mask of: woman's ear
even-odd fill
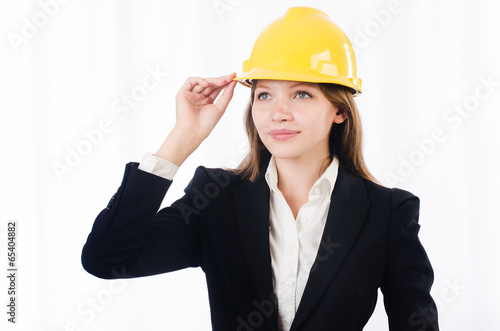
[[[336,106],[334,110],[336,112],[334,116],[333,122],[337,124],[341,124],[342,123],[347,119],[347,115],[346,111],[342,110],[343,109],[338,109]]]

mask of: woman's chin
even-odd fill
[[[294,159],[300,157],[300,156],[305,153],[302,153],[295,148],[282,148],[284,147],[276,148],[271,148],[267,147],[268,151],[275,157],[273,158],[282,159]]]

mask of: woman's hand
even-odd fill
[[[234,89],[237,82],[232,80],[237,74],[233,73],[228,75],[215,78],[210,78],[192,77],[187,79],[176,96],[176,124],[174,130],[179,130],[188,135],[194,135],[199,143],[206,139],[218,122],[224,113],[229,103],[232,98]],[[218,101],[214,102],[224,88],[224,90]]]
[[[233,95],[234,89],[237,82],[232,79],[237,75],[234,73],[228,75],[215,78],[208,78],[194,77],[188,78],[179,91],[176,96],[176,123],[173,129],[169,134],[160,148],[155,155],[180,166],[185,160],[208,136],[214,128],[224,113]],[[222,90],[222,95],[217,99]]]

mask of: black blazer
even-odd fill
[[[199,167],[185,191],[185,195],[168,207],[157,211],[172,181],[138,170],[138,163],[131,162],[126,165],[123,181],[108,205],[97,217],[82,252],[82,264],[89,273],[104,279],[138,277],[173,271],[188,267],[201,267],[206,274],[213,330],[278,330],[277,313],[273,286],[269,240],[269,189],[263,174],[254,182],[243,180],[229,171]],[[433,272],[427,256],[418,238],[419,199],[409,192],[382,187],[339,167],[338,177],[332,193],[329,211],[319,250],[293,323],[291,330],[321,331],[326,330],[362,330],[374,310],[377,299],[377,289],[381,288],[391,330],[438,330],[436,307],[429,293],[433,280]]]

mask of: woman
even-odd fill
[[[438,330],[436,307],[429,293],[433,278],[432,268],[418,237],[418,198],[407,192],[378,185],[365,166],[361,152],[361,130],[359,117],[353,96],[361,92],[361,82],[357,77],[352,47],[342,31],[321,11],[311,8],[297,7],[290,10],[261,33],[239,78],[232,74],[216,78],[188,78],[176,96],[176,124],[156,154],[146,153],[141,163],[128,163],[122,184],[106,208],[97,217],[82,254],[82,263],[87,271],[101,278],[137,277],[173,271],[188,267],[201,267],[206,274],[213,330],[362,330],[372,313],[376,302],[378,287],[382,290],[391,330]],[[250,152],[236,170],[198,168],[183,197],[166,208],[158,209],[177,169],[210,133],[220,119],[231,99],[237,80],[251,87],[251,97],[246,114],[246,127],[251,147]]]

